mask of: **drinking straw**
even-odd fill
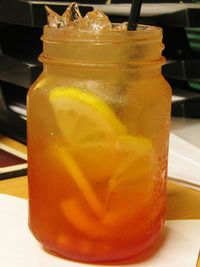
[[[142,0],[132,0],[131,8],[129,17],[128,26],[128,31],[135,31],[137,28],[138,21],[139,19],[140,13],[142,2]]]

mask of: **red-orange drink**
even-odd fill
[[[140,254],[156,240],[163,226],[166,203],[166,181],[171,92],[170,87],[161,75],[162,52],[162,31],[158,27],[142,26],[135,32],[128,32],[122,29],[105,27],[102,31],[76,30],[77,24],[89,26],[81,17],[79,22],[72,26],[60,28],[45,26],[43,35],[44,51],[40,58],[44,65],[43,73],[30,89],[28,96],[28,114],[29,206],[30,213],[29,224],[34,236],[48,249],[69,259],[87,262],[110,262],[128,258]]]

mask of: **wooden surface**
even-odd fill
[[[168,202],[167,215],[167,219],[200,219],[200,191],[198,191],[185,187],[174,182],[168,181]],[[27,181],[27,176],[22,176],[24,177],[19,177],[0,181],[0,193],[3,193],[23,198],[28,198]],[[6,137],[0,136],[0,141],[10,146],[23,152],[26,152],[26,146],[19,143]],[[200,258],[197,266],[200,267]]]
[[[8,194],[11,195],[19,197],[26,198],[28,197],[27,182],[27,177],[25,176],[21,177],[19,177],[10,179],[0,180],[0,193]],[[4,144],[9,146],[26,154],[27,150],[26,146],[18,142],[4,136],[0,136],[0,143],[4,143]]]

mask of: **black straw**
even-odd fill
[[[138,21],[139,19],[140,13],[142,2],[142,0],[132,0],[132,3],[129,17],[128,26],[128,31],[135,31],[137,28]]]

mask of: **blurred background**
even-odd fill
[[[47,4],[55,11],[61,14],[63,12],[70,1],[49,1],[9,0],[1,0],[0,3],[0,133],[5,134],[21,142],[26,143],[26,98],[27,90],[40,73],[42,69],[41,63],[37,59],[42,50],[42,44],[40,40],[42,33],[42,28],[46,22],[46,13],[44,7]],[[167,59],[167,63],[163,67],[163,74],[172,86],[173,93],[172,112],[172,118],[189,118],[196,119],[200,118],[200,3],[192,1],[160,0],[155,2],[151,0],[144,0],[142,7],[140,19],[139,23],[157,25],[163,27],[163,41],[165,45],[164,55]],[[130,0],[89,0],[83,1],[79,0],[81,12],[84,14],[88,11],[99,8],[104,11],[109,17],[112,22],[120,22],[127,21],[130,9]]]

